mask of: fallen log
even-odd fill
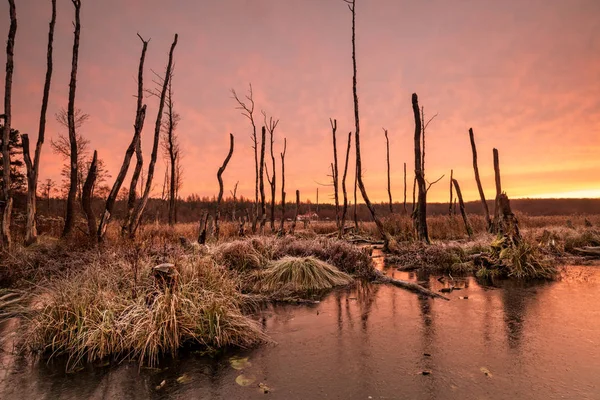
[[[386,283],[421,294],[434,298],[438,298],[449,301],[450,299],[415,283],[396,279],[390,277],[385,275],[380,271],[376,270],[375,273],[377,275],[377,279],[373,283]]]
[[[588,256],[598,258],[600,258],[600,246],[587,246],[589,247],[575,248],[572,250],[576,253],[577,253]]]

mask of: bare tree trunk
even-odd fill
[[[357,183],[363,198],[379,231],[385,243],[383,247],[387,248],[389,243],[389,237],[384,230],[383,225],[377,216],[374,208],[370,201],[364,184],[362,180],[362,169],[360,151],[360,126],[358,102],[357,87],[357,68],[356,64],[355,27],[355,0],[345,0],[348,4],[350,10],[352,14],[352,49],[353,71],[353,94],[354,106],[355,128],[356,165],[357,175]]]
[[[126,151],[122,165],[118,175],[115,180],[110,193],[106,201],[105,209],[101,217],[97,233],[98,242],[102,242],[111,217],[116,199],[128,171],[132,156],[140,141],[141,132],[144,124],[146,109],[146,105],[142,105],[143,97],[143,71],[148,42],[146,41],[138,34],[143,44],[138,71],[138,87],[137,98],[136,115],[134,125],[134,133],[133,138]],[[135,185],[133,189],[135,198]]]
[[[141,137],[140,135],[135,149],[136,159],[136,165],[131,179],[128,197],[126,215],[123,221],[121,232],[123,236],[127,233],[133,235],[131,229],[133,225],[132,219],[137,195],[136,196],[137,185],[139,178],[142,173],[143,163],[143,155],[141,145]],[[141,192],[144,185],[143,178],[141,179],[140,192]]]
[[[452,179],[451,183],[453,183],[456,190],[456,195],[457,195],[460,207],[460,210],[463,220],[468,236],[471,237],[473,233],[473,231],[470,225],[465,211],[465,207],[460,188],[458,181],[456,179]]]
[[[357,234],[359,229],[358,220],[357,199],[357,193],[358,181],[357,176],[358,178],[356,167],[355,168],[355,175],[354,186],[353,199],[354,203],[353,212],[353,217],[355,229],[355,231]]]
[[[215,228],[215,238],[218,242],[219,236],[219,221],[220,207],[222,200],[224,189],[223,181],[222,176],[232,156],[234,149],[234,136],[230,132],[230,146],[228,154],[224,161],[222,165],[219,169],[217,173],[217,177],[219,184],[219,194],[217,200],[214,218]]]
[[[403,202],[403,206],[404,214],[407,214],[407,208],[406,204],[407,196],[407,182],[406,165],[406,161],[404,164],[404,180],[403,178],[404,187],[403,194],[404,192]]]
[[[73,46],[71,75],[69,88],[68,117],[68,125],[70,144],[70,185],[67,199],[65,223],[62,236],[67,237],[73,230],[75,219],[75,199],[77,194],[78,182],[78,172],[77,167],[78,163],[77,144],[75,121],[75,100],[77,77],[77,68],[79,48],[80,24],[80,18],[81,0],[72,0],[75,8],[75,23],[74,42]]]
[[[178,152],[175,148],[175,140],[174,135],[175,123],[175,117],[173,109],[172,90],[172,76],[168,88],[167,104],[168,126],[168,130],[167,134],[168,140],[168,149],[170,165],[169,195],[168,208],[168,224],[172,227],[176,223],[175,210],[176,204],[175,206],[176,197],[175,193],[176,187],[176,164]]]
[[[413,218],[416,210],[416,189],[417,185],[416,174],[413,179],[412,194],[412,209],[411,213],[413,214]]]
[[[235,222],[236,220],[236,215],[237,199],[236,192],[237,194],[237,189],[239,182],[239,181],[235,183],[234,190],[231,192],[233,200],[232,209],[232,222]]]
[[[511,245],[517,245],[522,239],[519,228],[517,218],[513,213],[510,206],[510,202],[507,195],[505,193],[501,193],[498,197],[499,217],[498,232],[509,239]]]
[[[390,160],[389,143],[388,132],[385,128],[384,131],[386,142],[386,149],[387,171],[387,187],[389,199],[389,209],[391,214],[393,214],[393,204],[391,190],[390,166]]]
[[[207,231],[207,227],[209,215],[208,211],[206,211],[204,217],[200,219],[200,231],[198,239],[198,243],[200,244],[204,244],[206,243]]]
[[[450,186],[449,191],[450,191],[449,210],[449,216],[452,216],[452,212],[453,196],[453,171],[451,168],[450,182]]]
[[[340,216],[339,193],[338,163],[337,154],[336,134],[337,128],[337,120],[333,119],[332,121],[330,117],[330,123],[332,128],[333,148],[334,163],[332,165],[332,176],[334,192],[335,216],[336,226],[339,230],[340,224]]]
[[[38,136],[33,163],[30,156],[29,138],[27,134],[22,134],[23,156],[27,170],[27,184],[28,188],[27,195],[27,209],[26,226],[25,245],[29,246],[37,241],[37,232],[36,219],[37,209],[36,205],[37,197],[37,187],[42,146],[43,146],[45,134],[46,117],[53,67],[53,41],[56,18],[56,0],[52,0],[52,16],[49,25],[47,56],[47,67],[40,116]]]
[[[266,199],[264,183],[264,170],[265,162],[264,164],[265,155],[265,151],[266,129],[263,125],[261,133],[261,148],[260,157],[259,180],[259,184],[261,200],[260,207],[260,234],[264,234],[264,229],[266,221]]]
[[[349,132],[345,163],[343,177],[342,181],[343,201],[343,207],[342,211],[341,222],[339,226],[339,231],[338,238],[342,238],[344,232],[345,226],[346,217],[348,205],[348,199],[346,187],[346,181],[350,154],[351,146],[352,132]]]
[[[316,191],[316,210],[317,218],[319,215],[320,206],[319,201],[319,189],[317,186]]]
[[[11,246],[11,234],[10,229],[13,199],[12,195],[10,173],[10,156],[9,145],[11,126],[11,109],[12,79],[14,68],[14,44],[17,28],[16,10],[14,0],[9,0],[9,4],[10,24],[6,49],[7,58],[6,65],[5,90],[4,101],[4,125],[2,135],[3,176],[2,197],[3,202],[2,211],[2,218],[0,222],[0,246],[8,250]]]
[[[495,200],[495,205],[493,226],[493,230],[496,232],[499,228],[500,204],[500,196],[502,193],[501,180],[499,162],[499,156],[498,151],[495,147],[493,150],[493,159],[495,178],[496,195]]]
[[[282,180],[281,187],[281,199],[282,209],[280,225],[280,231],[281,235],[285,235],[284,223],[285,223],[286,196],[285,187],[285,156],[286,152],[287,142],[286,138],[284,138],[284,145],[283,152],[280,153],[281,161]]]
[[[422,125],[421,116],[418,103],[418,97],[416,93],[413,93],[412,98],[412,104],[415,122],[414,148],[415,156],[415,176],[418,188],[418,202],[414,216],[418,239],[430,244],[430,240],[428,234],[428,230],[426,216],[426,208],[427,204],[426,199],[427,190],[424,175],[422,158],[421,141]]]
[[[300,202],[300,191],[298,190],[296,190],[296,205],[294,217],[292,223],[290,230],[290,234],[294,234],[298,216],[299,212]]]
[[[491,226],[491,222],[490,218],[489,211],[485,196],[480,179],[478,168],[477,157],[477,151],[475,142],[474,137],[473,129],[471,127],[469,130],[469,134],[472,151],[473,157],[473,167],[476,181],[481,200],[485,218],[487,229],[490,230]]]
[[[97,237],[96,219],[92,207],[92,189],[97,177],[97,151],[94,151],[92,161],[83,187],[82,196],[82,207],[87,219],[89,237],[93,240]]]
[[[133,213],[129,230],[130,237],[133,238],[139,225],[142,214],[146,206],[152,186],[152,183],[157,156],[158,151],[163,112],[168,85],[170,80],[173,61],[173,56],[174,50],[177,44],[178,36],[176,33],[170,49],[167,67],[160,97],[159,107],[155,127],[155,131],[153,147],[146,180],[146,184],[144,192]]]
[[[271,117],[267,123],[266,113],[263,111],[265,125],[266,125],[269,132],[270,142],[270,154],[272,162],[272,175],[271,179],[268,179],[270,185],[271,193],[271,202],[270,207],[271,211],[270,220],[270,228],[272,232],[275,232],[275,216],[276,194],[276,163],[274,153],[274,132],[278,124],[279,120],[275,120]],[[268,168],[267,170],[267,178],[268,176]]]

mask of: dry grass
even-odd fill
[[[254,291],[261,293],[266,293],[278,297],[285,296],[309,294],[333,288],[333,287],[347,285],[353,282],[353,278],[347,274],[338,270],[337,268],[325,262],[313,257],[290,257],[288,256],[271,262],[268,268],[262,271],[258,271],[255,277],[257,281],[254,285]]]

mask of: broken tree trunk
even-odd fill
[[[386,149],[387,171],[387,188],[389,200],[389,209],[391,214],[393,214],[393,204],[391,190],[390,166],[390,157],[389,144],[388,131],[384,128],[384,133],[386,141]]]
[[[349,132],[345,163],[343,177],[342,181],[343,201],[343,206],[342,211],[341,222],[339,225],[339,231],[338,238],[342,238],[345,228],[345,224],[348,205],[348,199],[346,187],[346,181],[348,168],[351,145],[352,132]]]
[[[219,229],[220,231],[219,223],[219,219],[220,207],[222,200],[224,189],[223,181],[222,176],[232,156],[234,149],[234,136],[230,132],[230,146],[229,151],[222,165],[218,170],[217,174],[217,178],[219,183],[219,194],[217,200],[214,218],[215,226],[215,238],[218,242],[219,236]]]
[[[96,219],[92,207],[92,190],[96,181],[97,175],[97,151],[95,150],[83,188],[81,201],[83,210],[86,216],[88,228],[88,234],[91,240],[96,238]]]
[[[280,153],[281,159],[281,174],[282,172],[281,179],[282,179],[281,186],[281,199],[282,209],[280,225],[280,229],[281,235],[285,235],[284,222],[285,224],[285,210],[286,206],[285,201],[286,201],[285,182],[285,156],[286,152],[287,142],[286,138],[284,138],[284,143],[283,152]]]
[[[264,183],[264,171],[265,147],[266,131],[266,127],[263,125],[261,133],[261,149],[260,156],[259,179],[259,184],[261,201],[260,206],[260,234],[264,234],[264,230],[266,222],[266,199]]]
[[[298,190],[296,190],[296,205],[294,217],[292,223],[290,230],[290,234],[294,234],[299,212],[300,202],[300,191]]]
[[[13,199],[12,197],[10,173],[11,170],[9,145],[11,126],[11,119],[12,115],[11,110],[12,80],[14,68],[14,44],[17,28],[17,24],[15,4],[14,0],[9,0],[9,8],[10,24],[6,49],[7,58],[6,63],[5,89],[4,98],[4,123],[2,135],[3,176],[2,195],[2,217],[0,221],[0,247],[10,250],[11,244],[11,234],[10,229]]]
[[[75,122],[75,100],[77,77],[77,69],[79,48],[80,26],[80,18],[81,0],[72,0],[75,8],[75,27],[72,60],[71,75],[69,87],[69,97],[67,115],[68,113],[68,126],[70,146],[70,184],[67,198],[66,213],[64,228],[62,233],[62,237],[66,237],[71,234],[74,226],[75,210],[75,200],[77,192],[78,182],[78,172],[77,168],[78,162],[76,129]]]
[[[508,238],[513,245],[517,245],[521,240],[521,236],[518,224],[518,220],[512,211],[508,197],[505,193],[501,193],[498,197],[499,213],[498,233]]]
[[[337,121],[330,118],[330,122],[332,129],[333,151],[334,161],[332,165],[332,178],[334,191],[334,195],[335,217],[336,226],[339,230],[340,224],[340,217],[339,194],[339,180],[338,169],[337,146],[336,141]]]
[[[161,92],[157,117],[155,127],[155,131],[153,147],[146,180],[146,185],[142,197],[135,208],[130,221],[129,236],[133,238],[139,225],[142,214],[146,206],[152,186],[152,183],[159,145],[159,141],[162,124],[162,119],[167,90],[171,75],[173,60],[173,54],[178,40],[178,36],[176,33],[170,49],[167,67]]]
[[[136,115],[134,125],[134,133],[133,138],[126,151],[124,159],[120,170],[116,178],[106,202],[104,211],[101,216],[97,234],[97,238],[100,243],[103,239],[107,227],[111,217],[116,199],[128,171],[132,157],[140,139],[142,129],[145,117],[146,105],[142,105],[143,97],[143,70],[148,41],[146,41],[138,34],[143,44],[138,71],[138,87],[137,98]],[[133,189],[135,195],[135,185]]]
[[[495,177],[495,186],[496,190],[495,205],[493,227],[495,232],[499,231],[498,230],[499,216],[500,207],[499,202],[500,195],[502,194],[499,160],[499,156],[498,151],[495,147],[493,150],[493,161]]]
[[[452,183],[453,183],[456,190],[456,194],[460,205],[460,210],[467,233],[469,237],[471,237],[473,233],[472,229],[468,221],[462,196],[459,184],[457,180],[456,179],[452,179]]]
[[[201,217],[200,222],[199,230],[198,243],[202,245],[206,243],[207,235],[207,227],[209,214],[207,210],[204,214],[204,217]]]
[[[418,239],[430,244],[430,240],[428,234],[428,230],[426,216],[426,197],[427,191],[423,167],[421,143],[422,124],[418,101],[418,97],[416,93],[412,93],[412,105],[415,122],[414,147],[415,157],[415,178],[417,182],[418,190],[418,203],[413,216],[416,227]]]
[[[469,130],[469,134],[472,151],[473,157],[473,167],[476,181],[482,204],[485,219],[488,231],[491,227],[491,223],[488,206],[486,201],[485,196],[480,179],[477,160],[477,151],[475,142],[474,137],[473,129],[471,127]]]
[[[357,75],[356,52],[356,43],[355,39],[356,25],[355,0],[352,0],[349,5],[349,8],[352,14],[352,50],[353,72],[353,98],[354,108],[355,130],[356,165],[356,176],[358,187],[360,190],[364,201],[372,217],[385,244],[384,247],[387,248],[390,240],[389,236],[385,231],[382,223],[376,214],[375,210],[368,196],[362,177],[362,169],[360,147],[360,130],[359,107],[357,91]]]
[[[26,224],[25,245],[29,246],[37,241],[37,229],[36,222],[37,206],[36,202],[37,198],[37,187],[39,172],[39,167],[41,156],[41,152],[45,136],[46,116],[53,69],[53,41],[56,18],[56,0],[52,0],[52,16],[49,25],[47,56],[47,67],[44,86],[39,125],[38,136],[33,161],[31,161],[28,134],[22,134],[23,151],[23,155],[27,171],[27,209]]]

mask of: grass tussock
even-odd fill
[[[349,275],[339,270],[333,266],[312,256],[306,257],[293,257],[287,256],[270,263],[268,268],[257,273],[257,281],[254,286],[254,291],[268,294],[284,296],[303,294],[308,294],[334,288],[332,287],[347,285],[353,282],[353,278]]]
[[[238,240],[216,246],[212,251],[213,257],[218,263],[238,272],[247,272],[263,268],[269,260],[264,254],[266,254],[265,243],[261,243],[259,239],[252,239],[250,240]]]
[[[543,255],[536,244],[526,240],[521,240],[517,243],[512,243],[505,235],[496,239],[491,245],[492,253],[491,252],[492,259],[496,260],[496,269],[499,269],[498,275],[504,275],[518,279],[553,279],[557,276],[558,271],[549,259]]]
[[[189,344],[210,348],[229,346],[249,347],[267,339],[257,323],[243,313],[245,299],[238,289],[239,283],[224,269],[205,258],[192,257],[178,268],[177,284],[170,288],[160,289],[154,282],[149,264],[142,265],[140,283],[135,287],[127,266],[119,262],[112,262],[107,265],[92,264],[81,272],[65,276],[51,282],[48,289],[38,294],[33,300],[34,311],[30,319],[28,348],[52,356],[66,355],[69,359],[69,367],[110,357],[121,359],[138,359],[143,365],[154,365],[161,355],[175,354],[181,346]]]

